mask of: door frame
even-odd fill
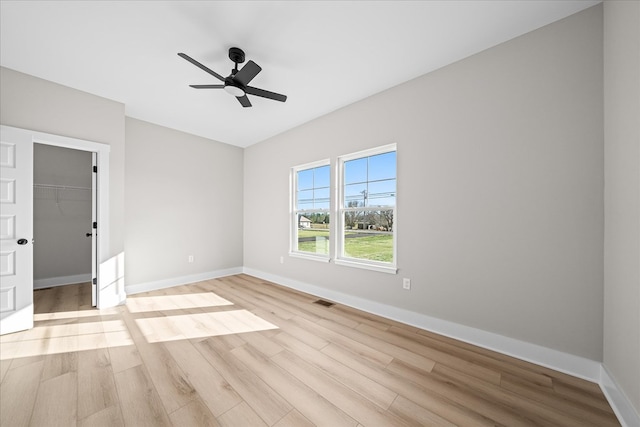
[[[97,157],[97,184],[95,190],[97,192],[96,205],[97,237],[98,241],[97,249],[94,262],[99,266],[105,260],[109,253],[109,162],[110,146],[106,144],[85,140],[40,132],[8,126],[0,125],[3,130],[6,129],[30,137],[33,143],[55,146],[96,153]],[[102,289],[99,268],[96,272],[97,278],[97,290]],[[96,307],[101,308],[99,292],[97,292],[97,296]],[[33,292],[33,283],[30,284]]]

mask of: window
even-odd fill
[[[333,191],[331,185],[331,168],[330,159],[291,168],[291,231],[290,256],[328,262],[333,254],[337,264],[396,274],[396,145],[392,144],[344,156],[338,157],[335,168],[336,178]]]
[[[325,261],[329,261],[330,247],[330,180],[330,166],[328,160],[292,168],[292,200],[291,237],[291,255],[297,255]]]
[[[396,215],[396,148],[394,144],[338,158],[338,217],[336,257],[336,263],[395,273],[396,269],[395,219]]]

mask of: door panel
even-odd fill
[[[33,144],[32,139],[3,127],[0,137],[0,274],[0,335],[33,328],[33,226],[32,222],[33,212]]]
[[[91,243],[92,253],[92,286],[92,306],[97,307],[98,287],[97,283],[98,271],[97,263],[98,257],[98,249],[97,230],[92,225],[91,230],[92,245]],[[92,155],[92,166],[93,170],[92,175],[92,224],[97,222],[97,215],[98,211],[97,204],[97,153],[93,152]]]

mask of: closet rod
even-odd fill
[[[56,185],[40,184],[33,184],[34,188],[52,189],[61,190],[93,190],[90,188],[85,187],[67,186]]]

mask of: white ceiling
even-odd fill
[[[354,102],[597,4],[600,0],[396,1],[22,1],[2,1],[0,5],[0,62],[2,66],[124,103],[127,116],[140,119],[237,146],[246,147]],[[219,84],[216,79],[178,56],[181,51],[226,77],[234,64],[228,59],[228,47],[241,47],[248,57],[264,69],[250,85],[288,95],[286,104],[249,95],[253,108],[244,108],[230,95],[221,90],[197,90],[188,84]]]

